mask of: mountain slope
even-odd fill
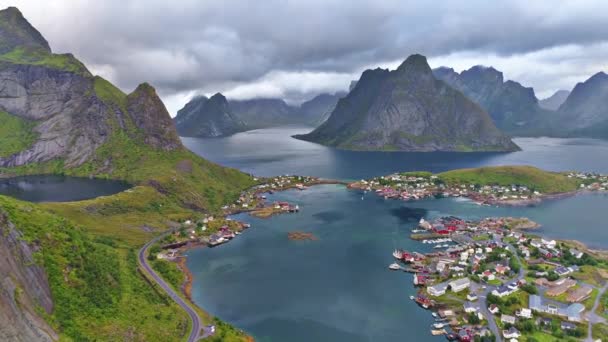
[[[586,136],[604,138],[608,138],[608,75],[603,72],[599,72],[583,82],[576,85],[564,103],[559,107],[555,123],[557,126],[556,130],[563,132],[569,136]]]
[[[328,120],[313,132],[296,138],[347,149],[368,150],[441,151],[511,151],[519,148],[496,128],[488,114],[458,91],[454,90],[442,81],[435,79],[425,57],[420,55],[412,55],[394,71],[379,69],[365,71],[353,90],[344,98],[340,100]]]
[[[14,7],[0,11],[0,162],[0,177],[48,173],[127,180],[133,188],[118,194],[81,202],[36,205],[0,196],[0,303],[0,341],[96,340],[113,341],[119,340],[158,341],[181,340],[187,334],[189,321],[181,309],[165,299],[138,271],[135,251],[156,233],[165,230],[177,221],[200,216],[204,213],[219,213],[222,205],[234,201],[242,190],[254,184],[252,177],[236,170],[222,167],[197,156],[183,147],[168,112],[153,87],[144,83],[127,95],[104,79],[94,76],[71,54],[53,54],[44,39]]]
[[[179,110],[174,120],[179,135],[187,137],[218,137],[231,135],[235,133],[247,130],[246,124],[235,115],[225,97],[222,94],[218,93],[208,99],[205,97],[197,97],[187,104],[183,109]]]
[[[570,93],[569,91],[565,90],[559,90],[549,97],[539,101],[539,105],[544,109],[555,111],[565,102]]]
[[[441,67],[433,70],[434,75],[439,79],[444,81],[454,88],[460,91],[473,101],[477,103],[489,113],[498,128],[510,134],[526,134],[538,130],[538,121],[543,119],[547,112],[539,106],[533,88],[527,88],[514,81],[504,81],[503,73],[491,67],[475,66],[460,73],[455,72],[452,68]]]

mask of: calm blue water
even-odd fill
[[[4,179],[0,179],[0,195],[4,195],[32,202],[58,202],[75,201],[110,195],[123,191],[131,187],[128,183],[120,181],[74,177],[51,175],[37,175],[33,176],[27,176]]]
[[[543,225],[539,233],[557,238],[578,239],[594,247],[608,248],[608,231],[603,214],[608,206],[608,196],[598,194],[577,196],[543,203],[534,207],[485,207],[460,199],[427,200],[416,202],[387,201],[372,194],[365,195],[336,185],[324,185],[301,191],[288,191],[276,194],[271,198],[298,203],[302,209],[300,213],[260,219],[238,214],[237,219],[252,223],[253,228],[228,244],[213,249],[201,248],[189,252],[188,265],[194,275],[193,300],[210,312],[246,331],[260,341],[389,341],[397,339],[411,341],[440,341],[444,338],[430,336],[431,316],[407,298],[414,293],[411,275],[389,271],[387,267],[392,261],[391,251],[396,247],[425,251],[428,246],[409,240],[409,231],[421,217],[432,218],[449,214],[474,219],[490,216],[527,216]],[[608,172],[608,142],[594,140],[526,139],[516,140],[525,151],[507,154],[417,153],[375,153],[340,151],[288,138],[292,134],[305,131],[302,127],[248,132],[221,139],[183,139],[189,148],[216,162],[260,175],[303,174],[330,178],[355,179],[385,174],[401,170],[442,170],[483,165],[530,164],[553,170],[584,170]],[[312,232],[319,241],[288,241],[287,233],[294,230]]]
[[[222,165],[234,167],[261,176],[270,176],[284,174],[296,174],[316,176],[334,179],[357,179],[389,174],[396,171],[426,170],[435,172],[458,168],[492,165],[533,165],[546,170],[558,171],[575,170],[594,171],[608,173],[608,141],[589,139],[519,138],[514,140],[524,151],[509,153],[459,153],[363,152],[339,150],[312,143],[290,138],[291,135],[305,133],[312,129],[308,127],[283,127],[244,132],[229,137],[209,139],[182,138],[183,143],[192,151]]]

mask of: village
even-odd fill
[[[463,184],[456,182],[446,182],[440,177],[429,172],[405,172],[375,178],[368,180],[362,180],[348,184],[349,188],[362,190],[366,192],[372,191],[386,199],[398,199],[408,201],[428,198],[451,197],[461,197],[468,198],[481,205],[525,205],[538,203],[542,199],[550,196],[534,188],[519,184],[502,185],[492,184],[485,184],[478,182]],[[590,173],[568,173],[567,178],[576,180],[579,184],[578,191],[606,191],[608,187],[608,176]]]
[[[267,218],[273,215],[299,212],[300,208],[297,204],[280,201],[268,201],[267,195],[271,195],[276,192],[291,189],[296,189],[302,191],[313,185],[324,184],[333,184],[337,182],[312,177],[292,176],[287,175],[270,178],[255,178],[257,185],[241,193],[235,202],[222,208],[223,212],[220,216],[205,214],[198,218],[192,218],[180,221],[174,228],[173,233],[166,236],[161,242],[161,251],[157,256],[161,259],[173,260],[178,256],[180,247],[204,245],[211,247],[215,247],[228,242],[235,238],[245,230],[252,226],[248,223],[238,222],[228,216],[246,212],[253,216],[261,218]]]
[[[397,261],[388,267],[392,270],[402,270],[413,274],[412,283],[420,290],[409,298],[425,309],[431,310],[436,322],[430,327],[432,335],[445,335],[448,340],[471,341],[552,341],[556,339],[581,340],[594,328],[605,328],[606,312],[595,312],[598,301],[607,288],[608,266],[604,259],[596,257],[567,242],[558,242],[522,232],[520,227],[535,227],[534,223],[524,218],[487,218],[473,223],[450,215],[431,222],[421,219],[413,235],[424,236],[419,232],[423,230],[429,239],[417,239],[423,242],[434,244],[440,251],[424,253],[395,250],[392,254]]]

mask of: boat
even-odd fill
[[[438,317],[437,313],[433,312],[432,315],[434,317]]]
[[[438,249],[443,247],[440,245],[435,245],[433,248]]]
[[[444,326],[447,324],[443,323],[435,323],[434,322],[433,327],[437,329],[441,329],[445,327]]]
[[[450,333],[446,335],[446,337],[449,341],[453,341],[458,339],[458,335],[457,335],[453,333]]]
[[[415,297],[412,295],[409,296],[410,300],[415,300]]]
[[[394,270],[398,270],[402,267],[400,265],[396,263],[393,263],[389,265],[389,269]]]
[[[431,334],[435,336],[442,335],[448,334],[446,333],[448,332],[444,329],[440,329],[438,330],[431,330]]]
[[[403,251],[395,249],[392,255],[397,259],[401,260],[403,257]]]

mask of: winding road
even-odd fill
[[[175,292],[152,268],[148,263],[146,256],[147,249],[153,244],[168,233],[165,233],[155,238],[142,247],[143,248],[139,251],[138,260],[141,267],[174,301],[188,313],[192,321],[192,329],[188,338],[187,342],[194,342],[199,340],[202,325],[202,321],[198,313]],[[209,335],[206,331],[204,335]]]
[[[603,295],[608,288],[608,284],[606,284],[601,288],[600,288],[595,300],[594,304],[592,308],[589,312],[587,316],[588,324],[588,335],[585,341],[588,342],[593,342],[592,333],[592,328],[593,324],[604,323],[606,320],[595,313],[599,305],[599,303]]]

